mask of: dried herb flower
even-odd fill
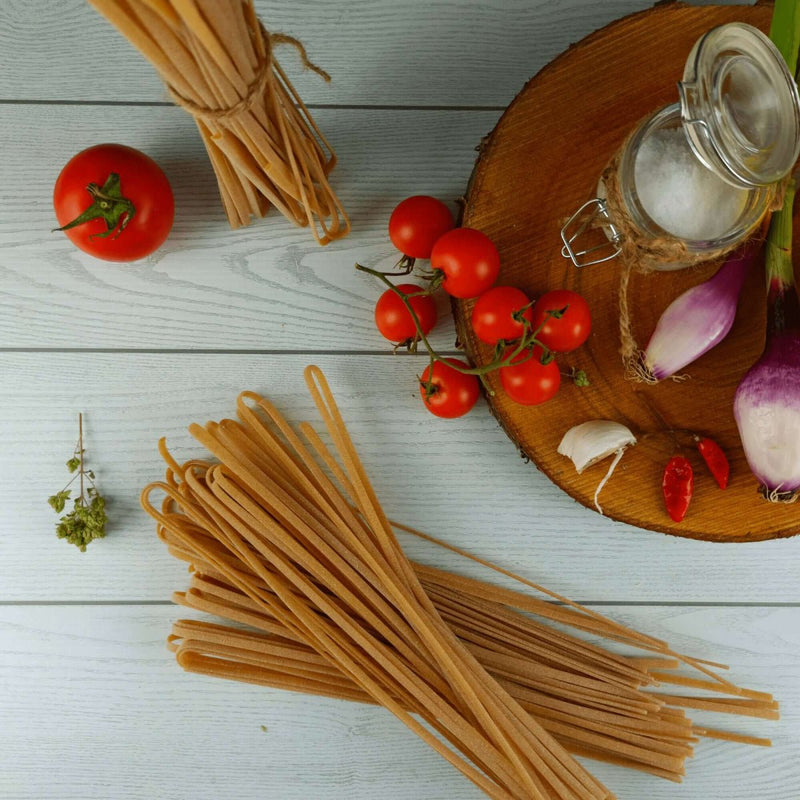
[[[79,414],[79,437],[73,455],[66,463],[69,472],[74,474],[72,478],[62,490],[48,498],[49,505],[59,514],[64,511],[66,504],[70,497],[72,483],[79,479],[80,494],[74,499],[72,510],[60,518],[56,526],[57,535],[85,551],[88,544],[95,539],[106,537],[105,529],[107,521],[104,498],[98,493],[94,483],[94,472],[85,468],[85,451],[83,445],[82,414]]]

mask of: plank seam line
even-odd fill
[[[362,357],[366,356],[417,357],[429,358],[427,353],[421,350],[416,353],[410,353],[406,351],[378,350],[314,350],[300,349],[296,350],[231,348],[227,349],[216,348],[196,349],[172,348],[102,348],[18,347],[0,347],[0,354],[145,354],[160,355],[164,354],[197,355],[253,355],[276,356],[282,355],[293,356],[345,356]],[[448,350],[437,350],[440,355],[452,356],[463,355],[462,351],[454,349]]]
[[[746,602],[742,601],[722,602],[700,601],[602,601],[580,600],[581,605],[593,607],[674,608],[800,608],[800,602]],[[73,606],[172,606],[176,604],[169,600],[0,600],[0,607]],[[548,601],[556,606],[565,605],[561,602]]]
[[[437,105],[415,104],[389,104],[307,103],[306,107],[311,110],[384,110],[403,111],[500,112],[505,110],[505,106],[499,105]],[[0,99],[0,105],[50,105],[54,106],[145,107],[175,107],[173,103],[166,101],[123,101],[105,100],[87,101],[73,100],[62,100]]]

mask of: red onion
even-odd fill
[[[773,215],[766,251],[766,268],[768,283],[768,310],[767,341],[763,354],[744,376],[737,389],[734,401],[734,413],[747,460],[751,470],[761,483],[761,491],[768,500],[775,502],[791,502],[797,498],[800,487],[800,301],[797,294],[791,257],[792,211],[795,189],[793,182],[788,191],[783,209]]]
[[[675,374],[717,345],[727,336],[734,322],[739,296],[748,270],[761,251],[760,244],[751,241],[737,250],[710,279],[687,290],[674,300],[661,315],[644,353],[643,364],[648,382],[661,380]]]

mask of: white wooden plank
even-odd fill
[[[249,388],[269,394],[294,420],[317,419],[302,379],[302,369],[312,358],[303,355],[268,356],[180,354],[36,354],[1,354],[0,439],[4,444],[0,485],[0,600],[164,600],[185,583],[185,568],[169,557],[155,538],[153,524],[137,506],[140,488],[164,475],[155,444],[163,434],[181,458],[198,452],[185,431],[189,423],[233,415],[238,391]],[[452,421],[434,419],[423,407],[414,383],[424,361],[413,356],[334,356],[313,358],[326,372],[384,505],[390,515],[496,561],[575,599],[602,601],[800,602],[800,583],[797,579],[800,538],[777,542],[719,545],[684,540],[622,526],[578,505],[537,470],[521,460],[482,402],[465,418]],[[66,480],[64,464],[74,445],[77,412],[85,412],[87,448],[108,500],[112,521],[107,540],[96,542],[83,554],[53,535],[55,516],[44,501]],[[429,561],[460,569],[459,560],[411,542],[408,552]],[[565,387],[557,402],[568,402],[573,387]]]
[[[0,794],[7,800],[120,800],[249,798],[261,800],[412,800],[477,800],[483,796],[390,715],[380,709],[277,691],[182,673],[163,645],[172,620],[187,615],[183,608],[127,606],[0,607],[0,699],[4,719],[0,731]],[[716,741],[701,742],[682,786],[612,767],[585,762],[620,798],[656,800],[788,800],[795,797],[800,774],[800,609],[750,608],[623,608],[613,609],[615,617],[653,633],[694,654],[730,663],[733,680],[774,693],[782,704],[783,720],[776,722],[694,713],[693,718],[731,730],[772,737],[774,745],[770,750]]]
[[[409,194],[428,193],[454,202],[464,190],[475,158],[474,147],[496,122],[497,112],[441,112],[320,110],[318,121],[337,149],[341,161],[333,180],[354,223],[349,238],[320,249],[307,229],[297,228],[275,212],[247,228],[232,232],[225,220],[212,171],[193,123],[182,111],[173,108],[45,106],[20,106],[0,118],[0,150],[15,155],[0,162],[0,341],[4,347],[104,347],[382,350],[391,347],[375,330],[372,310],[383,286],[353,269],[356,261],[389,270],[399,255],[388,240],[387,221],[394,205]],[[63,234],[49,232],[56,223],[50,200],[53,184],[62,166],[76,151],[109,139],[137,146],[160,162],[174,186],[177,209],[176,226],[164,247],[147,259],[127,265],[97,260],[74,247]],[[440,328],[433,340],[436,347],[452,349],[454,338],[447,302],[440,298]]]
[[[383,0],[368,2],[361,0],[302,0],[291,3],[261,0],[255,4],[267,28],[301,37],[311,58],[330,72],[334,81],[328,86],[312,73],[305,73],[290,47],[279,50],[279,57],[306,102],[347,104],[506,105],[531,75],[574,42],[616,18],[652,5],[650,0],[569,0],[555,4],[546,0],[477,0],[455,3],[450,0]],[[0,6],[0,99],[140,101],[166,101],[167,95],[153,68],[110,26],[82,0],[5,0]]]

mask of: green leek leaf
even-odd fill
[[[775,0],[773,14],[769,34],[770,38],[780,51],[784,58],[792,75],[797,73],[798,52],[800,48],[800,0]]]
[[[767,247],[766,270],[768,286],[772,286],[774,281],[783,286],[790,286],[794,284],[794,276],[792,266],[792,210],[795,194],[793,180],[785,197],[783,208],[772,217],[766,241]],[[798,52],[800,48],[800,0],[775,0],[770,29],[770,38],[782,54],[792,74],[797,73]]]

